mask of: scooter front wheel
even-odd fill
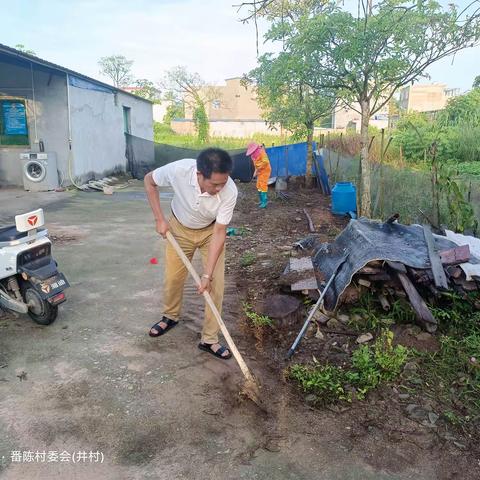
[[[54,322],[58,313],[58,306],[53,306],[46,300],[42,299],[38,292],[26,282],[23,293],[25,301],[29,306],[28,315],[37,323],[43,325],[48,325]]]

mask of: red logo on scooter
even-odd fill
[[[32,226],[35,226],[38,220],[38,217],[35,215],[33,215],[27,218],[28,223]]]

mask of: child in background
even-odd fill
[[[268,201],[268,182],[271,172],[270,162],[267,154],[263,146],[252,141],[247,147],[246,155],[251,157],[255,167],[255,171],[254,176],[257,176],[257,189],[259,193],[260,205],[259,203],[260,208],[266,208]]]

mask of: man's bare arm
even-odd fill
[[[166,233],[169,229],[169,225],[162,210],[161,206],[158,192],[158,188],[153,179],[152,172],[151,172],[144,176],[144,184],[147,197],[155,219],[156,227],[156,231],[165,238]]]

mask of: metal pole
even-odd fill
[[[307,319],[304,324],[301,330],[297,336],[294,342],[287,353],[286,358],[289,359],[293,354],[296,348],[303,337],[312,318],[314,314],[317,310],[323,301],[323,299],[328,289],[335,278],[342,265],[344,264],[348,257],[348,254],[346,254],[334,271],[326,285],[324,289],[316,303],[310,312]]]
[[[32,95],[33,110],[34,124],[35,136],[34,143],[39,143],[38,135],[37,130],[37,123],[36,106],[35,89],[34,84],[34,80],[33,65],[31,61],[30,63],[31,75]]]

